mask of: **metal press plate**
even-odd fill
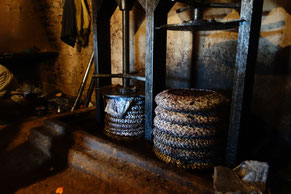
[[[235,28],[239,26],[240,22],[242,22],[245,20],[236,20],[225,22],[219,22],[215,20],[192,20],[194,21],[190,21],[179,24],[171,24],[163,25],[159,27],[156,27],[156,29],[162,29],[178,31],[200,31],[219,30],[224,30],[231,29]]]

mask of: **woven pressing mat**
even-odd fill
[[[111,122],[105,119],[105,126],[116,128],[123,129],[134,129],[142,127],[144,127],[144,123],[138,124],[139,123],[131,124],[126,124]]]
[[[126,97],[122,97],[117,95],[115,96],[105,96],[106,99],[118,99],[122,98],[123,100],[135,102],[143,102],[145,101],[145,97],[144,96],[140,96]]]
[[[111,131],[116,132],[127,132],[131,133],[129,132],[145,131],[145,126],[143,125],[139,126],[138,124],[136,127],[132,128],[120,128],[111,126],[107,124],[105,124],[105,128]]]
[[[145,117],[144,113],[140,114],[126,114],[121,117],[115,117],[112,115],[108,113],[105,113],[110,117],[111,117],[119,119],[144,119]]]
[[[131,104],[131,106],[138,106],[136,105],[140,106],[144,106],[145,105],[145,101],[144,100],[142,101],[133,101]]]
[[[188,138],[199,136],[213,136],[219,133],[219,130],[218,130],[214,128],[204,128],[200,126],[186,126],[177,124],[173,124],[169,122],[162,120],[158,117],[155,117],[154,120],[154,126],[159,129],[173,135],[173,136],[182,137],[190,137]]]
[[[123,116],[124,119],[144,119],[145,117],[145,115],[143,114],[131,114]]]
[[[110,133],[114,135],[123,136],[142,136],[144,133],[144,127],[139,128],[132,130],[122,130],[110,127],[109,129],[109,127],[105,127],[104,130],[105,131],[108,133]]]
[[[214,109],[224,104],[228,101],[226,97],[223,95],[217,92],[209,90],[199,89],[170,89],[162,92],[158,94],[155,98],[155,102],[160,106],[166,109],[171,110],[185,112],[197,111],[208,110]]]
[[[115,135],[110,132],[104,131],[104,134],[109,137],[116,140],[121,141],[133,141],[141,139],[143,136],[125,136]]]
[[[185,150],[180,148],[176,148],[169,146],[166,145],[160,142],[155,138],[153,138],[154,147],[158,149],[164,154],[174,158],[186,161],[194,160],[213,159],[214,159],[218,152],[219,151],[214,148],[212,149],[200,149],[196,148],[192,150]]]
[[[155,154],[158,158],[166,163],[175,165],[175,166],[186,169],[199,170],[209,169],[214,167],[214,165],[213,163],[205,162],[198,162],[194,161],[190,162],[185,162],[178,159],[173,158],[162,153],[156,148],[153,148],[153,150]]]
[[[184,125],[216,125],[222,119],[218,116],[207,116],[195,114],[188,113],[184,113],[171,111],[165,109],[160,106],[157,106],[155,110],[155,114],[163,120],[173,123]]]
[[[129,107],[127,111],[129,112],[132,111],[143,111],[144,113],[145,109],[145,105],[143,104],[141,105],[133,105]]]
[[[222,137],[221,134],[209,135],[203,135],[187,136],[177,136],[176,134],[176,136],[170,133],[166,130],[158,128],[159,127],[153,127],[154,131],[152,132],[154,132],[158,131],[156,132],[162,133],[166,135],[168,135],[175,138],[179,138],[187,140],[217,140],[215,139],[220,138]]]
[[[144,122],[144,118],[134,119],[125,119],[113,117],[108,114],[105,114],[105,118],[108,122],[112,122],[122,124],[143,124]]]
[[[125,115],[144,115],[145,111],[144,110],[141,110],[137,111],[127,111]]]
[[[219,138],[215,137],[206,138],[200,139],[198,138],[194,139],[190,139],[178,137],[173,136],[168,134],[161,131],[156,128],[154,128],[153,131],[153,137],[158,141],[168,146],[175,148],[179,148],[187,150],[208,148],[209,149],[210,147],[210,149],[220,145],[221,141]]]

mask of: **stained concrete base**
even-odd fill
[[[75,146],[69,152],[68,161],[70,166],[74,167],[104,180],[109,179],[110,181],[114,180],[122,183],[143,192],[152,193],[158,192],[165,193],[173,192],[180,193],[212,193],[213,191],[211,178],[206,176],[209,172],[200,173],[190,172],[167,165],[157,159],[152,153],[152,149],[151,145],[145,142],[136,142],[127,144],[127,148],[122,146],[101,138],[89,134],[83,131],[74,131]],[[135,150],[131,149],[134,145]]]
[[[80,194],[84,193],[88,194],[93,193],[133,193],[140,193],[131,188],[111,183],[112,182],[106,182],[90,175],[83,173],[72,168],[68,168],[63,171],[56,174],[48,177],[42,180],[27,187],[22,188],[15,192],[17,194],[29,194],[27,193],[36,194],[47,194],[52,193],[50,194],[56,193],[56,189],[63,186],[63,194]]]
[[[190,172],[167,165],[157,159],[152,152],[152,148],[150,143],[143,141],[128,143],[122,143],[114,141],[103,135],[102,130],[102,126],[98,126],[95,121],[95,112],[92,110],[61,115],[53,118],[47,118],[32,129],[27,134],[26,141],[12,149],[1,154],[0,162],[3,164],[1,169],[6,175],[2,173],[1,182],[4,193],[53,193],[57,187],[65,187],[64,193],[180,193],[213,193],[212,178],[211,179],[212,172]]]

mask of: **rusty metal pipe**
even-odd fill
[[[133,79],[141,81],[144,81],[145,83],[146,79],[145,77],[129,74],[96,74],[98,75],[93,75],[94,78],[122,78]]]
[[[130,56],[129,43],[129,13],[128,4],[126,0],[122,0],[121,3],[122,19],[122,25],[123,49],[123,72],[124,74],[128,74],[129,72],[129,60]],[[123,78],[123,87],[125,87],[125,88],[129,86],[129,81],[127,78]]]
[[[89,62],[87,66],[87,68],[84,75],[83,79],[78,92],[76,99],[72,108],[71,107],[71,111],[74,111],[79,102],[85,87],[85,86],[90,70],[93,63],[94,55],[94,51],[93,51],[90,58]]]

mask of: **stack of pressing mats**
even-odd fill
[[[117,96],[106,96],[105,122],[104,134],[113,139],[124,141],[129,141],[138,139],[143,137],[145,129],[144,125],[145,115],[144,108],[145,102],[145,98],[142,96],[127,97]]]
[[[219,93],[214,91],[197,89],[170,89],[162,92],[155,97],[155,100],[158,106],[155,110],[155,114],[153,134],[154,151],[158,158],[168,163],[187,169],[208,169],[217,164],[219,158],[221,158],[221,145],[222,141],[221,136],[222,128],[220,124],[222,119],[220,111],[225,106],[227,101],[226,97]]]

